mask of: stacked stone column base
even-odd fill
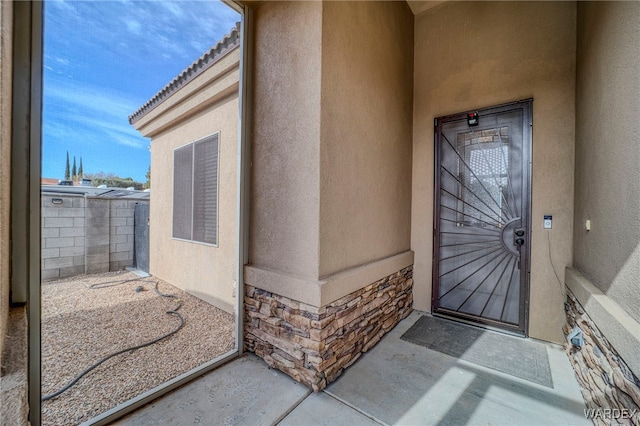
[[[316,391],[322,390],[375,344],[402,319],[409,315],[412,309],[412,265],[322,307],[314,307],[249,285],[245,285],[245,348],[265,360],[271,368],[276,368]]]
[[[640,381],[627,366],[623,360],[593,322],[573,295],[569,290],[567,296],[567,323],[564,327],[565,336],[575,327],[579,327],[583,334],[584,342],[582,348],[575,348],[570,343],[565,343],[565,348],[573,367],[587,406],[586,414],[590,412],[595,425],[619,424],[640,425]]]

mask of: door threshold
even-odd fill
[[[528,336],[523,332],[516,330],[511,330],[491,325],[487,323],[463,318],[456,315],[448,315],[445,313],[440,313],[432,312],[431,315],[435,317],[447,320],[456,322],[464,325],[476,328],[495,332],[521,338],[528,338]]]

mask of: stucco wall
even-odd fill
[[[562,281],[564,268],[572,259],[574,146],[575,115],[574,110],[576,5],[570,2],[452,2],[430,9],[415,17],[414,121],[411,247],[415,253],[414,278],[414,308],[431,311],[431,294],[434,163],[433,124],[434,117],[533,97],[532,223],[530,315],[529,336],[551,341],[561,341],[564,320],[562,287],[555,277],[549,260],[550,256]],[[545,214],[553,214],[553,230],[542,230],[542,221]]]
[[[410,246],[413,61],[413,15],[406,2],[325,2],[323,6],[322,29],[321,139],[320,148],[320,228],[319,277],[325,277],[337,272],[409,250]]]
[[[246,284],[319,307],[331,302],[413,263],[413,254],[410,250],[412,62],[412,14],[407,4],[399,2],[265,2],[257,5],[254,14],[255,55],[253,64],[251,204],[249,265],[245,270]]]
[[[640,81],[637,74],[640,69],[640,2],[578,2],[576,113],[576,163],[574,249],[573,265],[594,285],[618,304],[634,319],[640,323],[640,124]],[[591,220],[591,232],[585,229],[585,220]]]
[[[236,233],[237,173],[237,147],[238,99],[237,94],[226,98],[187,118],[176,122],[176,126],[152,139],[150,219],[150,273],[228,312],[234,311],[237,252]],[[218,246],[214,246],[172,239],[173,150],[178,147],[210,135],[219,132],[219,153]]]
[[[154,275],[230,313],[235,312],[237,269],[237,184],[239,101],[238,103],[240,49],[236,47],[223,54],[193,79],[186,83],[143,116],[135,121],[134,125],[144,136],[151,137],[151,181],[149,243],[149,272]],[[172,235],[173,219],[173,161],[175,149],[216,133],[219,133],[218,208],[218,242],[217,246],[174,239]]]
[[[320,109],[322,4],[318,2],[264,2],[256,10],[254,16],[255,51],[253,68],[252,131],[251,145],[252,153],[249,257],[251,265],[309,279],[317,279],[319,251],[319,175]]]
[[[10,256],[9,252],[10,246],[10,191],[11,123],[12,81],[11,77],[12,45],[12,27],[13,6],[11,2],[0,2],[0,91],[2,95],[0,99],[0,353],[2,355],[7,326],[9,303],[10,279]]]

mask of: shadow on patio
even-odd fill
[[[314,394],[285,375],[270,369],[266,364],[252,355],[238,359],[130,415],[118,423],[123,425],[162,424],[180,425],[193,423],[212,424],[349,425],[359,424],[453,425],[470,424],[592,424],[585,417],[583,400],[568,359],[560,346],[538,342],[546,348],[553,384],[548,387],[405,341],[401,337],[424,313],[414,312],[399,324],[373,348],[324,391]]]

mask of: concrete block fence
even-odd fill
[[[42,194],[41,201],[41,276],[44,281],[86,273],[96,273],[120,270],[133,265],[134,259],[134,208],[137,203],[148,203],[148,200],[132,199],[121,199],[94,197],[77,194]]]

